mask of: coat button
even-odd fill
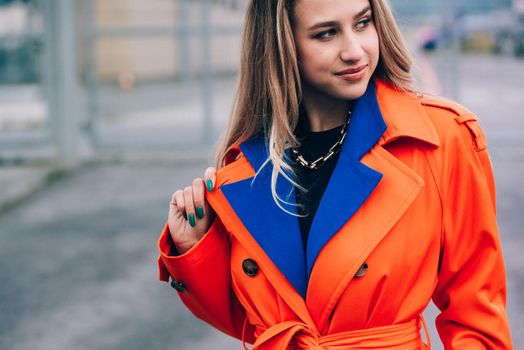
[[[253,259],[247,258],[249,259],[245,259],[242,263],[242,267],[247,276],[252,277],[256,275],[258,271],[258,265]]]
[[[368,264],[365,262],[364,262],[355,275],[355,277],[361,277],[366,274],[366,273],[368,269]]]
[[[170,283],[173,288],[179,292],[184,292],[188,289],[187,288],[183,282],[178,280],[172,280],[171,283]]]

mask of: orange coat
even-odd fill
[[[254,177],[267,155],[263,139],[256,136],[230,149],[226,166],[218,170],[215,189],[205,195],[217,216],[210,229],[196,245],[181,256],[168,256],[171,243],[166,224],[159,240],[159,279],[171,281],[185,305],[199,318],[228,334],[253,344],[256,350],[315,349],[428,349],[420,334],[425,324],[421,315],[431,298],[441,311],[435,322],[445,349],[512,349],[506,306],[505,271],[496,220],[495,187],[486,141],[474,115],[459,105],[439,99],[402,93],[377,80],[355,104],[347,137],[312,224],[306,254],[302,248],[298,219],[282,211],[273,201],[270,190],[271,171],[267,165]],[[294,188],[280,176],[277,189],[281,197],[294,202]],[[286,209],[296,212],[294,207],[285,205]]]

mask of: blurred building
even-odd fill
[[[123,74],[132,74],[143,80],[163,80],[177,78],[183,70],[184,76],[201,74],[203,65],[202,48],[202,1],[178,0],[164,0],[149,2],[134,0],[76,0],[76,18],[78,37],[77,49],[80,66],[80,76],[85,76],[87,64],[95,64],[96,78],[101,81],[116,81]],[[0,0],[0,84],[25,83],[39,81],[42,77],[42,60],[45,31],[44,24],[44,3],[52,0]],[[240,32],[244,9],[239,9],[236,1],[212,1],[207,24],[213,32],[219,26],[236,27],[236,31],[226,31],[228,35],[217,36],[212,42],[211,53],[214,70],[217,74],[235,71],[238,67],[240,47]]]
[[[42,41],[43,25],[41,13],[38,8],[35,2],[30,0],[22,0],[14,1],[0,0],[0,84],[6,84],[38,81],[41,77],[40,73],[41,71],[39,58],[42,52]]]
[[[203,69],[202,34],[202,20],[206,21],[214,37],[209,47],[214,72],[218,74],[233,72],[238,68],[240,45],[240,32],[246,0],[209,0],[211,8],[207,18],[203,18],[201,8],[206,1],[186,0],[165,0],[151,1],[129,0],[76,0],[78,40],[77,50],[80,63],[80,76],[85,77],[87,66],[93,65],[97,81],[117,81],[123,76],[133,76],[141,80],[165,80],[200,75]],[[43,5],[51,0],[0,0],[0,84],[37,81],[41,80],[44,27]],[[437,22],[447,1],[427,0],[390,0],[403,23],[426,21],[432,16]],[[488,14],[498,9],[517,9],[524,6],[521,0],[454,0],[453,5],[458,12],[472,14]],[[495,20],[483,17],[470,19],[467,24],[475,30],[479,27],[488,26],[492,29],[498,25]],[[221,34],[220,26],[230,28]]]
[[[185,75],[200,75],[203,69],[202,44],[202,1],[178,1],[168,0],[149,2],[137,0],[114,0],[110,1],[98,0],[79,0],[78,17],[80,24],[80,57],[91,58],[96,62],[96,74],[98,80],[107,81],[117,80],[123,76],[135,76],[141,80],[168,80]],[[244,12],[227,3],[214,3],[205,24],[214,32],[221,26],[237,27],[236,34],[234,31],[227,35],[216,36],[211,42],[211,55],[214,74],[233,72],[238,69],[240,46],[240,31]],[[91,46],[96,53],[90,56],[85,50]],[[95,41],[93,46],[84,45],[85,41],[90,39]],[[94,14],[88,15],[89,10]]]
[[[448,1],[438,0],[389,0],[399,14],[427,14],[438,13],[441,7]],[[510,8],[515,0],[453,0],[453,5],[462,11],[469,13],[476,13],[489,12],[501,8]]]

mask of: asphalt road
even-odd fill
[[[202,160],[179,162],[174,156],[153,159],[141,158],[118,163],[102,163],[86,166],[47,187],[19,206],[0,217],[0,349],[22,350],[145,349],[242,349],[240,343],[223,336],[195,319],[181,304],[170,285],[157,281],[156,262],[156,241],[166,216],[170,193],[185,186],[196,176],[200,176],[208,163]],[[498,218],[508,277],[508,310],[516,349],[524,348],[524,337],[519,330],[524,329],[524,255],[524,237],[521,233],[524,226],[524,187],[520,185],[524,175],[524,138],[520,137],[524,124],[524,61],[467,56],[461,63],[462,90],[461,101],[477,113],[487,135],[495,172],[498,194]],[[433,349],[440,349],[438,335],[432,330]],[[434,308],[430,308],[426,319],[433,329]]]

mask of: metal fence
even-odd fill
[[[238,46],[217,48],[218,42],[238,44],[241,30],[241,22],[244,9],[240,1],[203,1],[177,0],[165,9],[171,13],[162,17],[159,24],[148,21],[146,14],[141,23],[101,23],[100,18],[111,9],[95,6],[101,3],[86,1],[84,11],[85,53],[86,61],[85,70],[88,110],[86,129],[91,145],[97,149],[167,149],[210,144],[216,137],[216,120],[219,112],[223,120],[225,109],[217,108],[213,96],[222,92],[224,87],[231,93],[234,89],[233,81],[237,67],[233,64],[218,71],[214,57],[232,62],[239,53]],[[119,69],[103,73],[100,50],[109,43],[128,47],[129,55],[139,56],[142,48],[150,49],[149,57],[131,67]],[[212,16],[218,10],[234,21],[226,22]],[[165,66],[163,70],[155,71],[152,62],[156,60]],[[169,61],[161,60],[158,56],[169,57]],[[217,97],[231,100],[231,95]],[[106,57],[112,56],[108,49]],[[169,68],[171,62],[176,63]]]

